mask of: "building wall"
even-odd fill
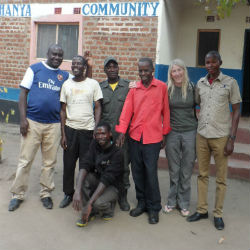
[[[116,57],[119,63],[120,69],[120,76],[126,79],[133,80],[138,79],[137,64],[139,58],[144,57],[150,57],[155,61],[156,55],[158,16],[128,16],[124,17],[118,16],[82,16],[83,23],[82,36],[82,51],[90,50],[94,58],[93,78],[99,81],[106,79],[103,69],[103,64],[104,60],[107,56],[112,55]],[[19,91],[18,87],[27,68],[31,64],[30,57],[31,23],[34,18],[26,17],[12,17],[0,16],[0,99],[7,102],[9,106],[9,111],[7,107],[2,114],[0,109],[0,120],[6,120],[6,114],[13,114],[8,117],[9,122],[18,121],[18,112],[16,103],[18,99]],[[47,4],[58,3],[59,8],[61,3],[66,4],[79,3],[79,0],[68,0],[60,1],[42,0],[38,1],[32,0],[29,1],[25,0],[21,4],[30,4],[39,3],[42,9],[43,4]],[[20,0],[2,0],[0,4],[19,4]],[[101,2],[113,3],[126,2],[130,3],[133,1],[123,0]],[[90,1],[84,2],[93,3],[99,3],[99,1]],[[145,0],[140,0],[140,2],[149,2]],[[10,110],[15,110],[14,115]]]
[[[195,83],[203,76],[206,74],[206,70],[200,67],[196,67],[197,33],[198,29],[220,29],[221,33],[220,46],[219,51],[222,57],[223,62],[222,67],[223,72],[234,77],[238,82],[242,92],[242,65],[244,41],[244,32],[250,25],[245,21],[246,16],[250,16],[250,7],[244,5],[240,5],[233,10],[230,17],[210,23],[206,22],[206,14],[203,7],[195,6],[193,0],[184,0],[186,1],[176,0],[171,5],[171,1],[165,0],[166,5],[171,9],[174,14],[175,18],[168,18],[166,22],[162,22],[161,33],[164,29],[166,32],[165,37],[170,36],[176,38],[172,44],[168,45],[172,52],[167,52],[165,48],[165,53],[159,53],[157,60],[158,64],[156,66],[157,77],[163,81],[167,81],[167,73],[169,62],[175,58],[180,58],[184,60],[188,68],[190,78]],[[164,45],[165,44],[161,44],[161,52]],[[165,13],[169,16],[167,10],[166,8]],[[169,26],[173,27],[170,30]]]

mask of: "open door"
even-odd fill
[[[244,48],[243,61],[243,85],[242,102],[242,116],[250,116],[250,29],[246,29],[245,32]]]

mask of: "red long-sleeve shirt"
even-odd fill
[[[116,131],[120,133],[126,133],[128,127],[130,124],[129,133],[130,137],[136,141],[140,141],[141,137],[143,138],[143,144],[147,144],[156,143],[162,141],[164,135],[168,134],[171,130],[170,125],[170,117],[168,97],[167,85],[163,82],[154,78],[148,88],[144,87],[141,81],[137,83],[137,87],[130,90],[125,101],[121,115],[119,121],[119,125],[116,126]]]

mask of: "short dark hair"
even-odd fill
[[[100,121],[96,127],[97,128],[101,127],[105,127],[109,133],[110,131],[111,133],[111,127],[109,123],[102,121]]]
[[[206,55],[205,57],[212,57],[217,58],[219,62],[222,62],[221,57],[218,51],[209,51]]]
[[[72,60],[76,58],[81,60],[83,66],[85,66],[87,64],[87,60],[82,56],[81,55],[77,55],[75,56],[74,56]]]
[[[146,58],[141,58],[139,59],[139,63],[147,62],[153,70],[153,68],[154,68],[152,59],[150,58],[144,57]]]
[[[49,53],[51,49],[56,48],[60,48],[63,52],[62,46],[58,44],[51,44],[48,49],[48,53]]]

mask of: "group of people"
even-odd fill
[[[63,187],[64,197],[59,206],[63,208],[73,202],[73,209],[82,212],[76,226],[85,226],[98,215],[109,221],[113,216],[117,200],[122,211],[129,211],[130,216],[136,217],[147,211],[149,224],[158,224],[160,210],[170,214],[176,207],[185,218],[190,222],[208,218],[207,198],[210,158],[214,156],[216,168],[216,199],[214,213],[214,225],[219,231],[225,227],[222,219],[223,205],[226,190],[227,158],[233,151],[240,114],[240,106],[241,98],[237,82],[220,71],[221,58],[218,52],[212,51],[205,56],[205,64],[208,74],[195,85],[189,79],[187,69],[183,61],[179,59],[173,60],[169,66],[167,84],[153,77],[154,67],[151,58],[140,58],[138,64],[139,81],[130,83],[119,76],[119,63],[112,55],[104,60],[104,70],[108,79],[100,83],[92,79],[92,59],[87,52],[84,57],[76,55],[72,61],[72,75],[59,69],[63,59],[63,49],[55,43],[48,49],[47,61],[32,65],[28,68],[20,85],[21,90],[19,100],[21,143],[20,155],[15,179],[11,188],[12,198],[9,205],[9,211],[15,211],[23,201],[28,185],[29,172],[37,150],[41,145],[42,165],[40,180],[41,189],[40,196],[43,206],[48,209],[52,209],[53,205],[51,194],[55,186],[53,176],[59,142],[63,148]],[[169,168],[170,186],[166,205],[162,209],[157,169],[159,154],[162,148],[165,148]],[[198,184],[198,200],[197,211],[191,216],[189,210],[191,187],[190,183],[196,155],[199,167]],[[137,206],[130,210],[127,194],[129,186],[130,162],[136,192]],[[75,185],[75,168],[79,159],[79,171]],[[197,120],[196,113],[196,105],[201,106]],[[230,112],[229,104],[232,104],[232,119]]]

